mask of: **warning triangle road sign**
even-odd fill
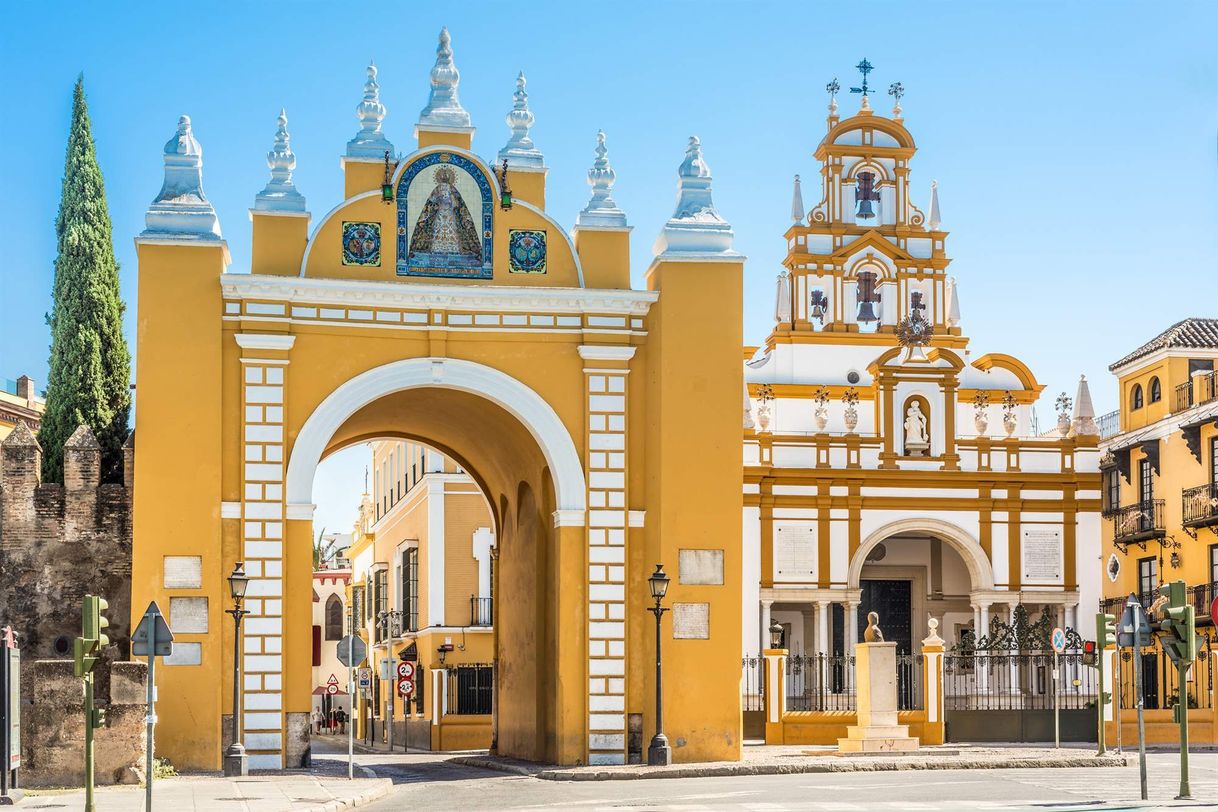
[[[153,642],[152,656],[159,656],[163,657],[172,655],[172,644],[174,637],[157,604],[154,600],[149,605],[132,637],[132,656],[149,656],[149,640]]]
[[[340,683],[334,674],[331,674],[326,684],[332,685],[336,685]]]

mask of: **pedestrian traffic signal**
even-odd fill
[[[1159,585],[1159,594],[1168,598],[1165,610],[1167,617],[1158,623],[1162,633],[1160,640],[1164,650],[1174,662],[1190,664],[1197,658],[1198,643],[1195,627],[1195,609],[1188,600],[1186,587],[1184,581],[1178,580],[1168,584]]]
[[[1105,613],[1097,613],[1096,617],[1097,623],[1097,649],[1102,650],[1117,644],[1116,633],[1116,615]]]
[[[75,675],[79,678],[91,673],[96,666],[99,651],[109,645],[109,637],[103,630],[109,627],[109,620],[101,614],[108,608],[108,603],[105,599],[91,595],[84,595],[82,607],[82,635],[76,639],[74,647]]]
[[[1096,641],[1084,640],[1082,652],[1082,665],[1093,667],[1097,665],[1097,660]]]

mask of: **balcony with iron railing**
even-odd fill
[[[477,627],[490,627],[493,623],[493,599],[488,597],[478,597],[471,594],[470,601],[470,625]]]
[[[1184,527],[1194,528],[1218,525],[1218,484],[1211,483],[1182,491],[1182,523]]]
[[[1174,412],[1181,412],[1194,406],[1204,404],[1218,399],[1218,372],[1212,371],[1202,374],[1193,375],[1189,382],[1175,386]]]
[[[1119,421],[1120,415],[1119,409],[1100,416],[1096,421],[1099,431],[1099,435],[1101,439],[1106,439],[1119,433],[1120,429]]]
[[[1147,540],[1165,537],[1164,508],[1164,500],[1156,499],[1114,509],[1110,516],[1113,526],[1113,543],[1119,545],[1135,543],[1144,544]]]

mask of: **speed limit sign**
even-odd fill
[[[414,691],[414,684],[413,680],[404,678],[398,681],[398,694],[404,697],[409,697],[413,695]]]
[[[415,663],[407,661],[401,661],[397,667],[397,676],[401,679],[412,679],[415,673]]]

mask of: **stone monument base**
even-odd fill
[[[908,725],[896,725],[892,726],[873,726],[865,727],[853,726],[849,728],[847,737],[838,739],[838,748],[840,753],[865,753],[908,752],[918,750],[920,745],[918,739],[909,736]]]
[[[838,740],[839,752],[850,753],[907,752],[918,750],[920,742],[909,735],[908,726],[897,723],[897,695],[896,644],[888,641],[856,644],[856,672],[858,723],[848,728],[848,736]]]

